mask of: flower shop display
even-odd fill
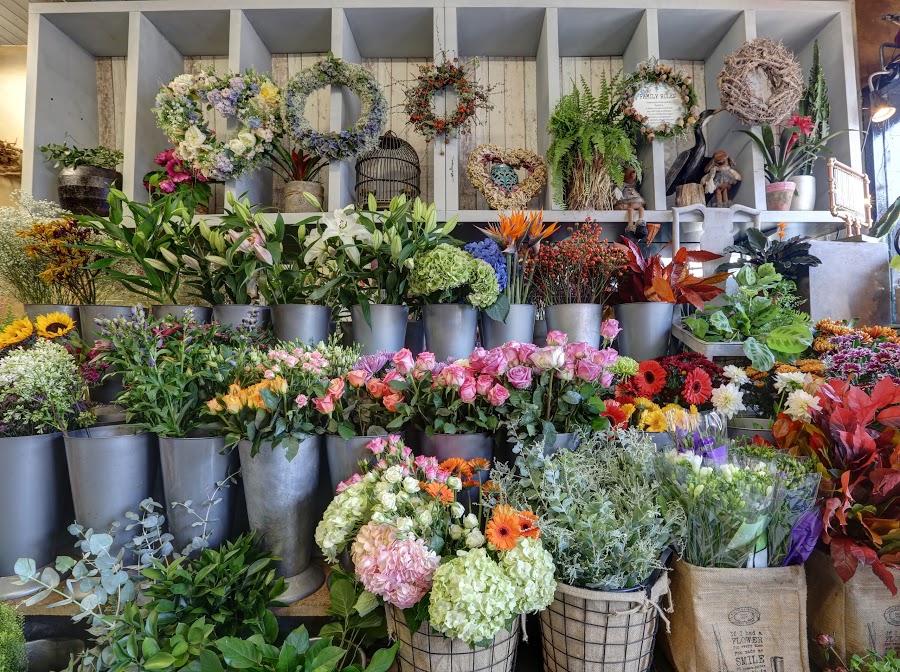
[[[542,539],[553,560],[557,582],[553,603],[540,616],[545,671],[560,672],[579,670],[614,670],[618,672],[645,672],[651,669],[658,620],[668,621],[664,608],[669,583],[662,563],[681,519],[663,511],[658,504],[659,487],[654,477],[653,459],[656,449],[644,433],[633,430],[600,432],[587,435],[574,451],[560,451],[548,457],[540,444],[519,446],[513,464],[498,464],[491,475],[496,486],[490,496],[512,507],[532,510],[541,522]]]
[[[0,577],[11,576],[18,557],[33,557],[43,565],[51,563],[57,551],[56,542],[72,507],[61,431],[75,429],[91,421],[84,400],[84,386],[75,359],[55,337],[38,337],[33,333],[15,344],[9,343],[8,329],[3,334],[4,349],[0,353],[0,498]],[[15,586],[0,580],[0,600],[35,592],[32,586]],[[21,322],[23,327],[32,325],[27,318]]]
[[[561,207],[571,210],[612,210],[614,189],[623,183],[625,166],[633,167],[640,179],[641,167],[627,129],[627,122],[622,106],[618,103],[625,83],[620,72],[609,81],[602,74],[599,92],[595,95],[583,77],[580,88],[574,84],[571,93],[562,96],[556,105],[548,123],[548,130],[553,139],[546,155],[551,174],[554,202]]]
[[[734,277],[738,285],[736,293],[724,295],[722,307],[711,308],[682,319],[682,323],[699,338],[708,342],[742,342],[744,353],[754,368],[761,371],[769,371],[777,361],[792,363],[813,344],[809,315],[797,310],[802,301],[795,295],[796,285],[776,272],[773,264],[767,263],[755,269],[749,265],[742,267]]]
[[[827,379],[835,378],[845,380],[866,391],[870,391],[880,379],[889,378],[895,382],[900,382],[900,337],[895,329],[886,327],[853,325],[824,318],[816,323],[813,349],[820,359],[823,367],[822,375]]]
[[[808,117],[813,125],[809,133],[798,137],[799,151],[806,151],[809,146],[807,161],[799,167],[798,171],[792,178],[796,185],[796,190],[790,209],[797,211],[810,211],[815,209],[817,192],[816,187],[816,179],[812,172],[815,163],[822,151],[830,153],[829,148],[818,145],[817,140],[829,137],[830,106],[827,82],[821,63],[819,41],[813,40],[812,61],[808,79],[798,106],[798,114],[802,117]]]
[[[475,81],[473,75],[479,64],[477,59],[462,63],[459,58],[448,59],[445,53],[441,63],[433,62],[419,66],[419,73],[415,85],[406,89],[404,109],[414,130],[430,142],[442,136],[446,144],[453,138],[468,131],[476,112],[494,109],[489,100],[490,89]],[[438,115],[434,108],[434,99],[436,92],[452,88],[456,96],[456,106],[444,115]]]
[[[423,298],[426,345],[438,360],[459,359],[468,355],[475,348],[478,312],[480,308],[490,317],[499,321],[505,320],[509,311],[509,301],[501,291],[494,269],[487,261],[477,258],[465,250],[443,242],[433,248],[412,257],[413,264],[409,278],[409,295]]]
[[[771,264],[776,272],[788,280],[798,284],[808,273],[808,269],[820,265],[822,260],[810,253],[811,247],[810,239],[798,235],[787,239],[769,239],[761,230],[752,227],[747,229],[746,241],[725,247],[722,255],[738,255],[739,259],[721,264],[716,271],[727,271],[738,270],[747,264],[757,270],[765,264]]]
[[[644,137],[648,141],[676,137],[689,131],[698,120],[700,113],[697,95],[692,82],[692,77],[668,64],[663,64],[652,59],[639,64],[635,72],[626,77],[620,92],[623,113],[633,136]]]
[[[465,249],[477,259],[482,259],[493,266],[500,290],[509,304],[509,312],[503,321],[482,312],[481,329],[482,344],[488,349],[498,347],[504,343],[514,341],[530,343],[533,339],[535,308],[533,291],[535,267],[531,260],[540,252],[542,244],[558,230],[558,223],[544,225],[543,212],[527,214],[523,211],[516,211],[508,215],[500,213],[499,222],[480,229],[487,236],[487,240],[466,245]]]
[[[528,269],[532,276],[535,300],[544,309],[548,331],[557,331],[567,334],[571,342],[584,342],[596,348],[600,345],[603,305],[624,269],[626,259],[621,249],[601,238],[602,227],[589,219],[568,229],[569,236],[561,241],[544,243],[528,258]]]
[[[462,482],[486,464],[457,458],[439,463],[435,457],[416,456],[397,436],[371,442],[369,448],[379,458],[375,466],[345,483],[316,530],[316,538],[327,559],[334,563],[339,553],[349,548],[357,576],[367,590],[385,603],[389,629],[400,643],[400,669],[404,672],[466,666],[508,672],[512,669],[520,630],[520,615],[542,610],[553,598],[553,560],[542,545],[539,520],[529,511],[501,505],[488,512],[481,506],[468,513],[458,500],[461,490],[478,485]]]
[[[283,202],[279,210],[290,213],[298,212],[302,213],[319,212],[325,200],[324,186],[317,179],[319,173],[328,166],[326,158],[294,148],[293,143],[283,140],[274,144],[269,157],[271,161],[270,170],[284,182],[283,194]]]
[[[54,167],[59,169],[57,192],[61,207],[65,210],[77,215],[90,215],[107,216],[109,211],[107,199],[111,187],[122,188],[122,174],[115,169],[123,162],[124,156],[121,150],[100,146],[93,148],[81,148],[64,143],[43,145],[39,150],[46,155],[45,160],[54,162]]]
[[[622,354],[638,360],[654,359],[666,353],[671,332],[675,306],[689,304],[702,311],[706,302],[724,293],[724,289],[716,286],[728,277],[728,273],[719,273],[706,277],[694,276],[689,269],[689,264],[716,260],[720,255],[702,250],[690,251],[682,247],[676,252],[668,265],[663,265],[661,254],[646,256],[632,240],[623,237],[624,264],[618,280],[617,292],[613,299],[615,315],[623,330],[618,342],[618,348]]]
[[[474,187],[484,196],[490,207],[496,210],[518,210],[527,207],[529,200],[540,193],[547,181],[547,173],[543,157],[526,149],[507,149],[494,144],[483,144],[476,147],[470,154],[466,167],[467,176]],[[515,170],[524,170],[527,176],[522,181],[518,176]]]
[[[387,101],[376,79],[363,66],[342,60],[329,53],[327,57],[306,68],[292,77],[285,88],[283,110],[286,130],[304,151],[328,161],[340,161],[352,158],[375,147],[386,124],[388,109]],[[337,132],[319,132],[314,130],[305,116],[305,110],[309,95],[326,86],[346,87],[360,99],[361,107],[360,117],[350,128]]]
[[[170,148],[158,153],[153,162],[162,168],[145,174],[143,178],[143,184],[151,199],[158,197],[163,194],[170,194],[177,191],[189,209],[193,210],[197,214],[209,214],[209,202],[212,195],[212,191],[208,177],[202,173],[187,166],[182,158],[176,155],[176,149]]]
[[[211,66],[195,74],[180,74],[160,89],[156,97],[154,110],[158,126],[166,135],[175,148],[175,156],[188,164],[191,171],[211,181],[223,181],[236,178],[261,166],[272,147],[273,140],[281,133],[281,93],[271,79],[250,69],[240,73],[217,74]],[[204,110],[211,110],[224,117],[234,121],[234,128],[226,138],[218,138],[204,118]]]

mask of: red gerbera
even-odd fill
[[[640,363],[637,374],[633,377],[633,382],[640,396],[650,398],[662,391],[665,386],[666,380],[666,376],[665,371],[659,363],[653,360],[651,360]]]
[[[699,406],[705,403],[710,399],[712,392],[712,382],[710,377],[703,369],[695,368],[686,378],[684,387],[682,391],[682,396],[687,403],[694,405]]]
[[[612,426],[619,426],[624,424],[627,420],[625,413],[622,409],[620,403],[614,400],[607,400],[604,402],[606,410],[600,414],[602,416],[608,418]]]

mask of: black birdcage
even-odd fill
[[[369,194],[373,194],[380,208],[385,208],[395,196],[405,195],[411,200],[420,195],[420,167],[417,153],[409,143],[396,136],[393,132],[389,131],[380,138],[379,147],[370,152],[360,155],[356,163],[356,200],[358,205],[363,206],[367,203]]]

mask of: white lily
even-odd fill
[[[304,257],[304,263],[308,264],[314,260],[320,263],[325,260],[328,254],[328,240],[337,239],[339,245],[345,246],[346,254],[354,264],[358,265],[360,261],[360,255],[356,243],[372,244],[372,235],[364,225],[359,222],[359,216],[351,205],[342,209],[336,210],[332,213],[323,215],[321,221],[324,225],[323,231],[313,230],[306,239],[310,245]]]

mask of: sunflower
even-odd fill
[[[468,461],[457,457],[453,457],[447,459],[440,463],[439,467],[441,470],[460,477],[463,480],[468,480],[472,478],[474,472]]]
[[[692,371],[686,378],[684,387],[682,391],[682,396],[689,404],[696,405],[700,405],[707,402],[710,398],[712,393],[712,382],[710,377],[704,370],[697,368]]]
[[[32,337],[34,333],[34,326],[28,316],[14,321],[0,332],[0,348],[5,348],[22,343]]]
[[[662,391],[666,383],[666,373],[662,366],[657,362],[653,360],[641,362],[638,368],[638,373],[633,377],[633,382],[639,394],[644,397],[652,397]]]
[[[492,516],[486,527],[486,534],[488,542],[494,546],[498,551],[508,551],[515,547],[517,539],[522,536],[520,528],[518,512],[513,509],[511,513],[505,510],[497,511],[502,507],[497,507],[494,511]]]
[[[39,315],[35,321],[35,326],[39,337],[51,340],[65,335],[75,329],[74,321],[66,314],[59,312],[53,312],[43,315]]]

